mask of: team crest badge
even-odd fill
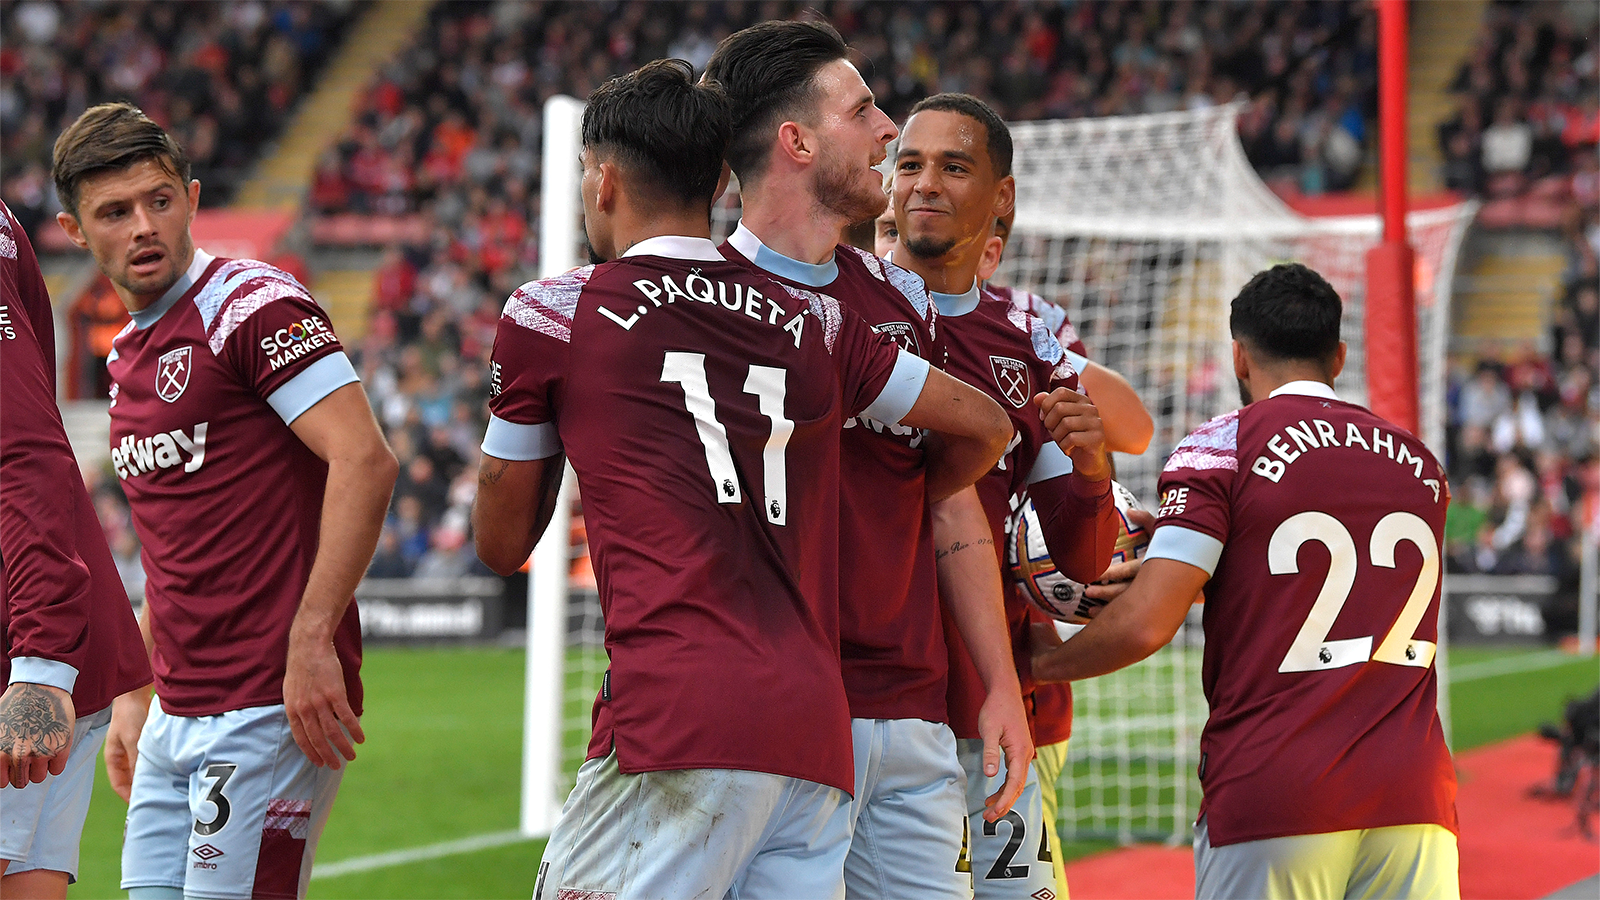
[[[185,346],[164,353],[159,359],[156,374],[156,384],[158,396],[166,402],[174,402],[183,394],[189,382],[192,358],[192,346]]]
[[[872,326],[875,332],[890,336],[900,348],[914,355],[921,356],[916,331],[909,322],[888,322],[880,325]]]
[[[990,356],[991,367],[996,383],[1005,399],[1015,408],[1023,408],[1032,396],[1030,373],[1026,364],[1013,358]]]

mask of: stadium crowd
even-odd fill
[[[1595,35],[1597,20],[1595,10],[1582,4],[1501,2],[1492,4],[1471,51],[1448,87],[1458,101],[1455,114],[1437,127],[1445,186],[1461,193],[1495,199],[1529,195],[1555,207],[1571,203],[1593,205],[1597,189],[1596,143],[1600,141],[1600,50]]]
[[[110,100],[130,100],[173,134],[191,158],[194,176],[203,182],[209,207],[226,203],[265,143],[275,138],[300,96],[307,90],[361,4],[351,0],[310,3],[291,0],[249,0],[229,3],[155,2],[137,4],[26,1],[4,4],[0,65],[0,194],[38,244],[39,226],[59,210],[48,173],[54,138],[87,107]]]
[[[1531,341],[1501,358],[1460,359],[1451,374],[1449,437],[1451,477],[1455,487],[1446,539],[1447,565],[1451,572],[1555,575],[1560,587],[1550,615],[1564,618],[1576,595],[1583,525],[1595,522],[1600,506],[1600,445],[1595,441],[1600,408],[1600,233],[1593,199],[1567,229],[1567,264],[1544,353]]]
[[[1172,2],[1042,4],[965,2],[884,4],[837,0],[818,7],[857,49],[881,108],[899,121],[919,98],[941,91],[963,91],[987,98],[1009,120],[1151,113],[1226,102],[1243,92],[1253,99],[1240,127],[1252,160],[1269,179],[1286,179],[1306,194],[1349,187],[1359,169],[1375,103],[1375,15],[1368,4],[1348,2],[1281,5]],[[384,70],[354,125],[320,161],[311,205],[320,212],[427,213],[430,223],[513,239],[527,236],[499,223],[506,216],[535,220],[541,104],[555,93],[585,96],[605,78],[661,56],[683,57],[701,68],[720,38],[755,21],[800,15],[807,5],[793,2],[589,3],[501,3],[443,3],[420,41]],[[514,246],[486,264],[490,271],[517,258]]]
[[[1576,592],[1583,522],[1593,520],[1600,483],[1595,427],[1600,408],[1600,164],[1600,66],[1594,11],[1564,3],[1493,3],[1471,53],[1449,87],[1459,101],[1455,115],[1437,128],[1447,188],[1487,199],[1483,225],[1558,225],[1568,261],[1544,346],[1528,343],[1497,355],[1460,359],[1452,373],[1449,431],[1451,474],[1456,486],[1446,546],[1450,571],[1504,574],[1545,574],[1557,577],[1563,594]]]

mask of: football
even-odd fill
[[[1030,500],[1016,520],[1008,550],[1011,573],[1024,595],[1036,607],[1059,622],[1086,624],[1104,601],[1085,596],[1086,586],[1061,574],[1048,552],[1037,514]],[[1120,522],[1120,531],[1112,558],[1113,563],[1142,558],[1151,537],[1150,531],[1133,524],[1128,517],[1129,509],[1144,509],[1132,493],[1119,483],[1113,482],[1112,491]]]

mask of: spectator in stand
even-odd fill
[[[1502,0],[1491,5],[1470,57],[1464,62],[1449,87],[1459,100],[1458,112],[1440,127],[1438,137],[1444,160],[1443,177],[1448,187],[1466,193],[1505,199],[1531,195],[1547,209],[1556,209],[1570,197],[1593,196],[1593,187],[1578,184],[1584,172],[1600,141],[1600,67],[1595,47],[1600,41],[1600,23],[1592,4],[1515,3]],[[1550,227],[1549,212],[1505,218],[1486,214],[1485,220],[1517,225],[1525,219],[1538,227]],[[1484,178],[1467,160],[1475,147]],[[1492,124],[1484,129],[1480,124],[1492,115]]]
[[[39,171],[47,170],[52,140],[87,107],[106,101],[129,100],[145,110],[183,145],[212,205],[225,204],[266,142],[275,137],[293,106],[338,42],[358,7],[352,2],[309,3],[298,0],[254,0],[196,4],[162,0],[137,4],[28,1],[0,6],[0,31],[7,39],[0,47],[0,192],[37,242],[39,225],[59,211],[53,191],[35,189]]]

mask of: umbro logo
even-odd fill
[[[223,851],[208,843],[195,847],[192,851],[196,856],[203,860],[209,860],[226,855]]]

